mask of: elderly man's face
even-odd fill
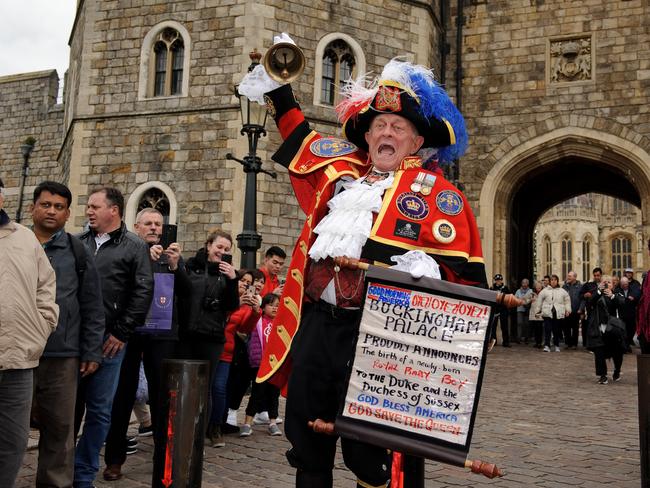
[[[404,117],[393,114],[381,114],[374,118],[365,137],[369,147],[369,154],[374,167],[379,171],[392,171],[398,168],[404,158],[417,152],[424,141],[423,137],[418,134],[413,124]]]

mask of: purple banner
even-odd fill
[[[136,331],[142,333],[166,333],[171,331],[172,325],[174,285],[174,275],[171,273],[154,273],[154,292],[152,302],[144,326],[136,328]]]

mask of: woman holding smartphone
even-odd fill
[[[236,335],[241,334],[247,335],[254,329],[261,315],[260,304],[256,295],[253,283],[254,279],[252,271],[240,270],[238,286],[240,307],[229,316],[225,331],[225,345],[218,364],[211,390],[212,396],[212,411],[207,431],[207,435],[213,447],[224,447],[225,443],[222,433],[222,423],[226,407],[227,391],[227,384],[235,347]]]
[[[192,285],[191,295],[180,306],[180,351],[182,359],[206,360],[210,362],[210,384],[212,384],[219,359],[225,343],[225,328],[228,314],[239,307],[238,281],[235,269],[231,263],[232,236],[222,231],[214,231],[209,235],[203,248],[187,261],[185,269]]]

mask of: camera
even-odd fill
[[[209,296],[204,296],[202,302],[202,306],[204,310],[211,311],[218,311],[220,308],[220,300],[217,298]]]

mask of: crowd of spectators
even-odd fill
[[[105,187],[91,191],[86,207],[87,227],[78,237],[65,232],[73,196],[65,185],[51,181],[42,182],[34,189],[31,230],[11,220],[3,209],[4,189],[0,179],[0,284],[14,292],[0,295],[0,424],[0,486],[13,487],[27,446],[30,425],[40,431],[36,487],[92,488],[100,468],[100,451],[105,444],[103,479],[113,482],[122,478],[122,466],[138,442],[127,437],[132,411],[140,412],[140,435],[154,435],[153,465],[165,459],[166,423],[161,410],[164,397],[162,366],[164,359],[195,359],[209,361],[208,439],[213,447],[223,447],[223,431],[229,419],[231,429],[238,431],[236,413],[246,392],[254,385],[241,435],[250,434],[254,414],[257,423],[270,422],[268,434],[280,436],[278,408],[279,390],[254,383],[255,373],[284,284],[280,277],[286,254],[280,247],[270,247],[259,270],[236,270],[232,264],[232,236],[221,230],[211,231],[203,247],[185,262],[177,242],[161,242],[165,218],[157,209],[145,208],[139,212],[132,232],[124,222],[124,197],[117,188]],[[151,486],[163,486],[154,476]]]
[[[201,359],[209,362],[209,396],[207,437],[212,447],[225,447],[224,434],[252,435],[252,424],[268,424],[268,435],[282,435],[278,406],[279,390],[270,384],[254,382],[285,283],[280,277],[287,254],[276,245],[268,249],[260,269],[238,270],[232,266],[232,237],[221,229],[210,232],[203,247],[185,262],[177,242],[161,242],[165,217],[157,210],[148,207],[138,213],[132,233],[123,222],[124,198],[119,189],[104,187],[90,192],[86,210],[88,229],[76,237],[65,231],[73,196],[66,186],[49,180],[37,185],[33,195],[31,230],[11,220],[4,210],[3,186],[0,182],[0,285],[14,292],[0,294],[0,433],[0,486],[13,486],[24,455],[30,426],[39,430],[39,455],[35,486],[91,488],[100,468],[100,452],[105,443],[103,479],[111,482],[123,478],[122,467],[135,445],[127,436],[132,410],[142,412],[140,434],[154,434],[154,464],[163,460],[166,423],[161,414],[163,389],[162,362],[166,359]],[[639,284],[630,268],[618,281],[595,267],[592,280],[582,285],[571,270],[561,286],[557,274],[532,283],[524,278],[515,294],[522,302],[513,318],[506,308],[497,309],[492,338],[497,339],[496,321],[500,324],[502,345],[529,344],[546,352],[583,347],[593,353],[598,384],[609,383],[607,359],[613,360],[612,381],[620,381],[623,357],[636,343],[646,355],[650,350],[650,279]],[[238,427],[237,414],[247,391],[251,391],[242,426]],[[502,274],[496,274],[492,289],[508,293]],[[142,405],[148,399],[150,418]],[[160,486],[161,480],[152,479],[152,486]]]
[[[611,359],[613,366],[612,381],[620,381],[624,353],[632,353],[632,347],[639,346],[642,354],[649,354],[650,347],[650,280],[643,279],[643,285],[634,278],[634,271],[630,268],[625,269],[622,277],[603,275],[601,267],[595,267],[592,272],[593,280],[580,284],[574,271],[569,271],[562,286],[558,275],[545,276],[530,287],[528,279],[522,279],[520,288],[515,292],[515,296],[524,302],[517,307],[516,318],[505,308],[495,309],[495,319],[492,329],[493,341],[497,340],[497,321],[500,325],[502,346],[511,348],[511,342],[531,345],[546,352],[560,352],[562,343],[564,348],[577,350],[580,346],[594,354],[596,375],[600,384],[608,384],[607,360]],[[491,289],[508,293],[502,274],[496,274]]]

